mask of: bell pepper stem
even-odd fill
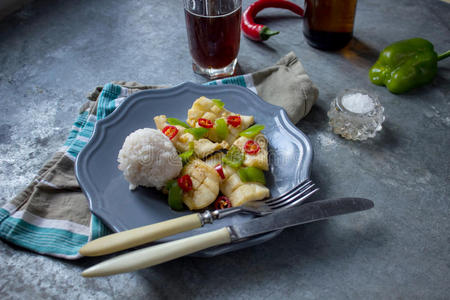
[[[450,50],[447,51],[439,55],[438,56],[437,60],[439,61],[446,58],[450,56]]]

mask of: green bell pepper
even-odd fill
[[[193,156],[194,154],[194,142],[190,142],[189,145],[189,150],[186,151],[179,154],[179,156],[182,160],[182,162],[183,166],[184,166],[189,163],[189,162]]]
[[[211,99],[211,101],[213,101],[215,105],[216,105],[220,108],[223,108],[225,104],[224,102],[219,99]]]
[[[185,128],[190,128],[190,126],[184,122],[176,118],[167,118],[167,120],[168,124],[173,125],[177,125],[181,126]]]
[[[414,88],[430,83],[437,73],[437,62],[440,60],[450,56],[450,50],[438,56],[434,49],[433,44],[426,40],[421,38],[414,38],[406,40],[398,41],[385,48],[381,53],[377,61],[372,67],[369,72],[369,77],[372,83],[382,86],[386,86],[390,92],[399,94],[404,93]]]
[[[255,137],[258,134],[265,128],[265,126],[260,124],[256,124],[252,126],[241,132],[239,135],[244,137],[251,138]]]
[[[264,185],[266,184],[265,176],[263,171],[255,167],[246,167],[238,170],[238,175],[239,175],[242,182],[258,182]]]
[[[207,128],[200,127],[196,128],[188,128],[183,131],[192,134],[196,140],[203,138],[203,137],[208,131],[208,129]]]
[[[166,184],[166,188],[167,188],[169,192],[168,197],[168,203],[171,208],[179,211],[184,209],[182,198],[183,194],[183,190],[181,188],[178,184],[176,180],[171,180]]]
[[[184,152],[180,154],[179,153],[179,157],[183,160],[182,161],[183,166],[187,164],[190,160],[194,153],[194,149],[190,149],[190,150]]]
[[[222,159],[223,162],[231,167],[236,169],[240,167],[243,163],[245,156],[237,147],[233,145],[227,153]]]
[[[221,140],[225,140],[228,134],[228,127],[225,120],[223,119],[219,119],[215,120],[215,131],[217,135]]]

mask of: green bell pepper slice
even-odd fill
[[[189,150],[188,150],[184,152],[179,154],[179,156],[182,160],[182,163],[184,167],[189,162],[191,158],[194,154],[194,142],[190,142],[189,145]]]
[[[213,101],[215,105],[216,105],[221,108],[223,108],[225,104],[224,102],[219,99],[211,99],[211,101]]]
[[[215,131],[217,135],[221,140],[225,140],[227,138],[228,134],[228,127],[226,121],[223,119],[216,119],[215,122]]]
[[[390,92],[399,94],[407,92],[414,88],[422,86],[431,82],[437,73],[437,62],[449,56],[450,56],[450,50],[438,56],[431,42],[421,38],[411,38],[413,39],[402,40],[394,43],[385,48],[381,53],[377,61],[372,67],[369,72],[369,77],[372,83],[382,86],[386,86]]]
[[[244,160],[245,156],[236,146],[232,146],[225,156],[222,159],[223,162],[233,168],[238,169],[242,164]]]
[[[263,171],[255,167],[246,167],[238,170],[238,174],[240,178],[243,182],[258,182],[264,185],[266,184],[265,176]]]
[[[169,192],[168,197],[168,203],[171,208],[179,211],[184,209],[182,198],[183,194],[183,190],[181,188],[178,184],[176,180],[171,180],[166,184],[166,188],[167,188]]]
[[[265,128],[265,126],[260,124],[255,124],[245,130],[241,132],[240,133],[239,135],[244,137],[251,138],[255,137],[258,134]]]
[[[177,125],[181,126],[185,128],[190,128],[190,126],[186,123],[176,118],[167,118],[167,120],[168,124],[173,125]]]
[[[194,149],[190,149],[190,150],[184,152],[180,154],[179,155],[180,159],[181,158],[183,166],[187,164],[190,160],[194,153]]]
[[[208,130],[207,128],[199,127],[197,128],[188,128],[183,131],[186,132],[187,132],[192,134],[196,140],[200,139],[206,134]]]

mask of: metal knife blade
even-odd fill
[[[374,203],[370,200],[362,198],[338,198],[311,202],[306,204],[275,212],[267,216],[255,219],[246,223],[229,226],[232,242],[237,241],[257,235],[277,230],[312,222],[339,215],[366,210],[374,207]]]

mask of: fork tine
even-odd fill
[[[281,208],[286,206],[293,202],[297,203],[305,199],[311,195],[312,195],[312,191],[316,192],[315,187],[311,186],[306,189],[293,196],[290,198],[285,199],[282,201],[278,201],[274,203],[267,204],[272,210]],[[303,196],[307,195],[306,196],[306,197]]]
[[[287,208],[296,205],[300,203],[304,200],[306,199],[319,190],[319,189],[320,188],[310,189],[314,187],[312,185],[310,188],[291,199],[287,201],[278,203],[279,204],[273,205],[269,205],[269,207],[273,210],[275,210],[283,208]]]
[[[264,201],[269,205],[274,205],[278,203],[286,201],[297,195],[302,193],[310,187],[315,185],[314,184],[311,180],[307,180],[302,183],[290,191],[284,194],[279,197],[271,199]]]
[[[301,190],[306,186],[312,183],[312,181],[308,179],[306,180],[305,180],[298,185],[294,187],[290,190],[285,193],[282,194],[277,197],[266,200],[265,201],[266,203],[270,203],[278,200],[283,198],[290,197],[296,194],[300,190]]]

